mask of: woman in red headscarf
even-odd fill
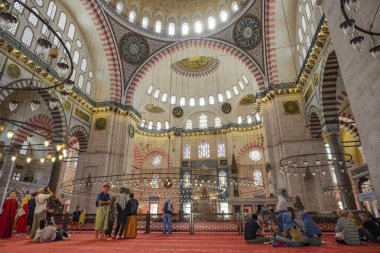
[[[11,192],[9,198],[8,198],[4,201],[2,213],[0,219],[0,238],[8,238],[12,236],[12,232],[13,228],[18,205],[17,197],[15,192]]]
[[[27,224],[28,203],[28,202],[32,197],[29,193],[28,195],[26,195],[21,203],[21,207],[19,208],[17,212],[16,231],[18,233],[25,233]]]

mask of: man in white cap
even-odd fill
[[[102,230],[102,239],[107,240],[107,239],[105,235],[108,228],[108,220],[109,213],[108,206],[110,205],[110,201],[111,199],[109,193],[108,193],[110,186],[107,182],[103,186],[103,191],[97,195],[96,204],[97,209],[95,223],[95,230],[96,234],[95,239],[98,239],[98,232]]]
[[[35,235],[41,220],[46,220],[46,213],[47,201],[50,197],[54,196],[54,193],[50,190],[49,186],[44,188],[40,188],[37,195],[35,199],[36,204],[34,212],[33,220],[31,232],[31,239],[35,238]]]
[[[166,201],[163,206],[163,235],[165,235],[167,230],[168,230],[170,236],[172,233],[172,220],[171,222],[173,211],[173,206],[171,202],[169,196],[166,200]]]

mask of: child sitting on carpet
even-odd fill
[[[64,240],[68,240],[69,238],[67,232],[61,229],[56,230],[58,229],[56,227],[50,226],[46,226],[46,220],[41,220],[39,224],[39,228],[36,232],[35,239],[34,237],[33,242],[48,242]]]

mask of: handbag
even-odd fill
[[[339,241],[343,241],[344,239],[344,233],[346,229],[348,223],[348,219],[350,218],[347,217],[346,223],[342,232],[339,232],[335,234],[335,239]]]

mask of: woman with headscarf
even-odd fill
[[[282,236],[276,236],[277,243],[272,244],[274,247],[287,246],[303,246],[303,235],[298,225],[294,220],[294,218],[292,214],[287,213],[283,213],[282,216],[283,227],[283,231]]]
[[[282,215],[285,213],[287,213],[287,203],[285,199],[282,195],[278,195],[278,201],[276,205],[276,209],[279,213],[278,214],[275,218],[276,227],[277,227],[274,232],[273,235],[274,240],[276,240],[276,236],[281,236],[283,231],[283,224]]]
[[[16,231],[18,233],[25,233],[26,231],[27,221],[28,205],[28,201],[33,197],[31,196],[33,195],[29,194],[25,196],[21,203],[21,207],[18,210],[17,214]]]
[[[12,232],[16,215],[18,204],[17,197],[15,192],[11,192],[9,196],[4,202],[2,209],[2,213],[0,217],[0,238],[9,238],[12,236]]]
[[[127,220],[127,210],[126,206],[127,202],[127,194],[123,192],[120,195],[120,201],[116,203],[117,213],[117,225],[115,229],[113,239],[115,239],[117,235],[118,233],[119,235],[119,239],[121,239],[121,237],[124,231]]]
[[[304,241],[307,245],[314,246],[319,246],[322,244],[321,237],[321,230],[318,225],[314,222],[310,215],[310,214],[305,211],[304,210],[301,214],[301,218],[303,222],[304,240]]]

